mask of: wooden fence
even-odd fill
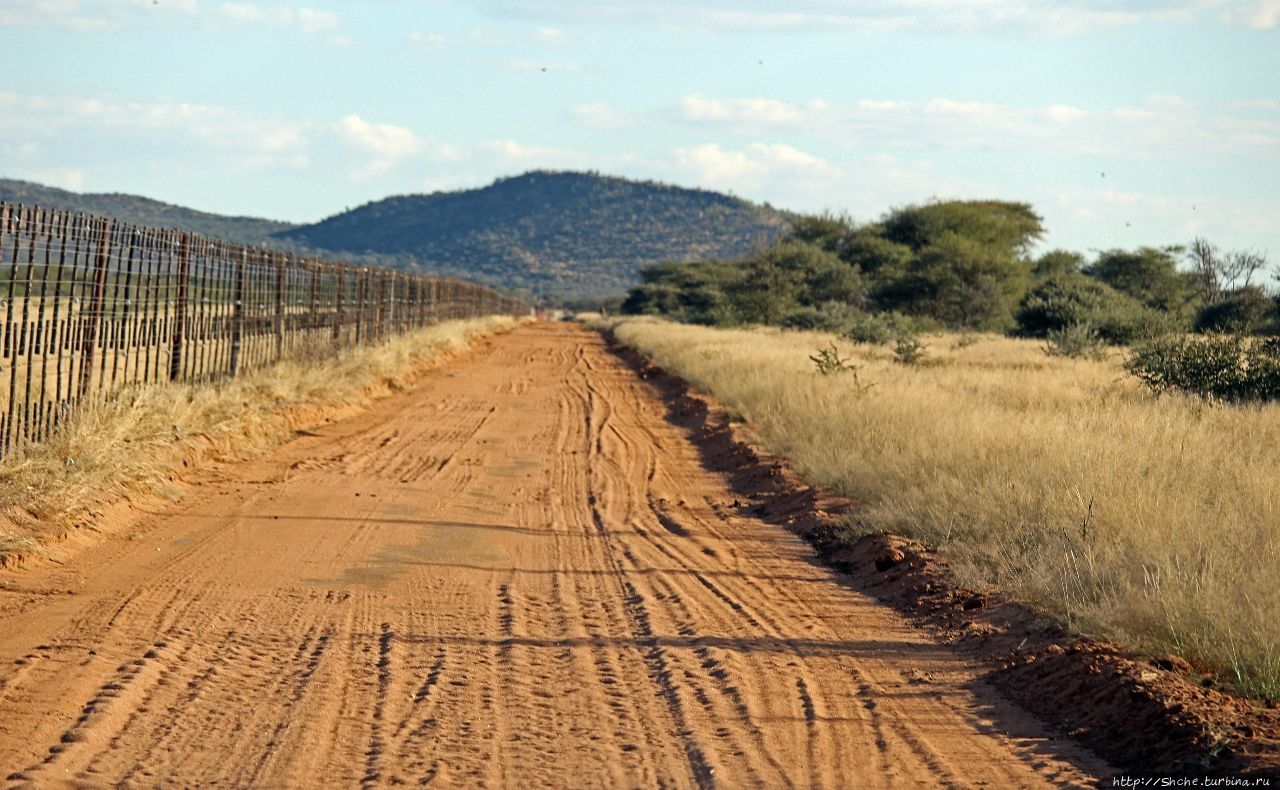
[[[493,290],[464,281],[326,261],[220,241],[177,230],[137,227],[107,218],[0,202],[0,437],[0,458],[43,440],[82,403],[133,385],[166,381],[205,382],[230,377],[290,357],[332,353],[440,321],[497,314],[527,315],[528,305]]]

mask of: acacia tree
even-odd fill
[[[1143,247],[1133,251],[1123,250],[1110,250],[1102,253],[1094,263],[1084,269],[1084,273],[1098,279],[1155,309],[1172,312],[1181,309],[1193,296],[1188,290],[1185,277],[1178,272],[1174,254],[1179,248],[1162,249]]]
[[[883,220],[884,236],[890,240],[908,246],[917,251],[936,243],[946,234],[951,233],[994,251],[1002,252],[1012,257],[1026,255],[1034,244],[1045,232],[1041,217],[1026,203],[998,201],[938,201],[919,206],[908,206],[891,211]]]
[[[1013,310],[1028,287],[1030,271],[1027,262],[988,244],[947,231],[918,253],[904,276],[882,288],[877,294],[877,300],[886,307],[920,315],[928,315],[956,328],[1004,329],[1012,324]]]

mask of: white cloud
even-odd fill
[[[338,19],[334,13],[304,8],[300,8],[293,12],[298,27],[305,32],[311,33],[331,30],[338,27]],[[292,23],[293,19],[286,15],[287,20]]]
[[[582,152],[569,149],[525,144],[512,139],[498,139],[482,144],[482,149],[495,154],[507,162],[530,167],[580,167],[586,161],[587,155]]]
[[[5,94],[0,99],[0,105],[12,108],[14,112],[0,116],[0,130],[34,134],[80,128],[87,128],[105,131],[121,130],[142,137],[181,136],[219,149],[271,154],[289,153],[305,149],[308,143],[306,135],[309,125],[272,116],[263,117],[221,107],[183,102],[144,102],[94,98],[51,99],[46,97]]]
[[[629,122],[628,116],[611,105],[603,102],[576,104],[569,110],[573,118],[583,126],[596,129],[614,129],[626,126]]]
[[[408,37],[410,42],[416,46],[433,51],[438,51],[443,49],[450,40],[446,35],[434,32],[428,33],[424,33],[420,31],[412,31]]]
[[[39,183],[79,192],[84,190],[87,176],[86,170],[79,168],[62,168],[39,169],[28,174],[26,179]]]
[[[1045,109],[1045,113],[1048,118],[1057,123],[1068,123],[1081,120],[1087,117],[1089,113],[1085,110],[1072,106],[1060,104],[1054,104]]]
[[[980,118],[989,117],[999,112],[1001,108],[995,104],[979,102],[959,101],[947,99],[932,99],[923,106],[924,113],[956,117]]]
[[[206,27],[218,27],[224,24],[239,26],[263,26],[277,28],[292,28],[307,33],[320,33],[338,28],[338,19],[334,13],[307,8],[279,7],[266,7],[250,3],[228,3],[217,6],[204,7],[192,3],[186,14],[202,19]]]
[[[366,177],[385,173],[406,159],[424,151],[425,143],[408,128],[389,124],[371,123],[354,114],[350,114],[335,123],[333,128],[344,139],[373,156],[372,160],[358,173]]]
[[[1253,29],[1275,29],[1280,22],[1280,0],[1261,0],[1263,1],[1243,4],[1229,9],[1222,14],[1223,21],[1231,24],[1238,25]]]
[[[693,173],[699,181],[714,184],[747,183],[785,171],[811,173],[834,174],[837,170],[817,157],[786,144],[755,142],[737,150],[725,149],[715,142],[690,148],[678,148],[673,152],[678,165]]]
[[[1080,155],[1111,154],[1144,157],[1210,153],[1272,157],[1280,156],[1280,118],[1274,115],[1280,104],[1262,100],[1247,103],[1251,114],[1240,114],[1238,104],[1204,106],[1178,96],[1154,95],[1137,104],[1097,109],[1055,103],[1044,107],[1025,107],[941,98],[921,102],[865,99],[841,105],[816,100],[796,105],[766,98],[722,99],[693,94],[665,112],[669,120],[684,123],[692,120],[745,138],[758,137],[761,130],[823,140],[830,145],[856,149],[870,145],[894,148],[941,149],[1031,150]]]
[[[534,31],[533,37],[538,42],[552,46],[563,46],[569,43],[569,37],[562,29],[551,27],[540,27]]]
[[[1230,106],[1234,109],[1256,110],[1269,111],[1280,111],[1280,100],[1276,99],[1251,99],[1232,102]]]
[[[87,98],[52,98],[8,93],[0,96],[0,158],[10,163],[11,172],[21,170],[31,178],[76,189],[91,175],[99,179],[106,170],[125,168],[134,173],[166,171],[172,179],[193,169],[241,174],[285,170],[295,171],[309,167],[312,124],[271,115],[263,116],[215,106],[187,102],[122,100],[111,96]]]
[[[1032,35],[1061,36],[1152,21],[1194,23],[1207,11],[1217,11],[1230,22],[1258,26],[1275,25],[1275,0],[1244,2],[1237,0],[967,0],[862,0],[853,3],[834,0],[794,0],[783,10],[767,0],[657,0],[643,3],[636,0],[584,3],[573,0],[471,0],[497,16],[530,20],[550,24],[604,24],[647,27],[662,30],[709,32],[737,31],[844,30],[867,32],[904,31],[975,35]]]
[[[298,6],[241,2],[202,2],[196,0],[63,0],[4,0],[0,13],[0,27],[49,27],[81,31],[134,29],[144,27],[192,27],[209,30],[255,26],[283,29],[293,29],[306,33],[321,33],[336,29],[339,24],[337,16],[331,12]]]
[[[801,123],[806,113],[802,109],[777,100],[760,98],[710,99],[694,93],[680,101],[680,111],[685,119],[697,121],[728,121],[746,124],[775,125],[785,125]]]

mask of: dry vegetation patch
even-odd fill
[[[292,436],[300,428],[337,413],[359,409],[379,397],[402,387],[442,356],[465,349],[474,338],[513,327],[517,322],[502,316],[444,323],[341,354],[296,358],[224,383],[146,386],[125,391],[109,400],[85,407],[50,441],[0,463],[0,562],[39,555],[72,527],[92,522],[93,512],[105,503],[140,495],[177,496],[176,477],[186,466],[250,458]]]
[[[1280,405],[1226,406],[1180,396],[1153,397],[1124,371],[1119,359],[1090,360],[1047,356],[1041,343],[993,336],[928,336],[925,363],[898,365],[889,349],[850,344],[828,335],[774,330],[720,330],[648,320],[613,321],[614,336],[716,398],[750,423],[766,448],[791,460],[806,478],[861,502],[849,524],[850,536],[882,531],[911,535],[948,554],[964,584],[991,584],[1056,615],[1069,625],[1153,653],[1175,653],[1206,669],[1214,669],[1242,691],[1274,699],[1280,692],[1280,536],[1276,517],[1280,509]],[[832,343],[858,376],[819,373],[810,355]]]

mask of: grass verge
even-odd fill
[[[1123,371],[1119,361],[1049,357],[1040,343],[992,336],[928,336],[925,364],[899,365],[890,349],[846,343],[828,335],[770,330],[720,330],[641,319],[607,322],[617,339],[714,397],[749,423],[766,449],[789,459],[810,482],[830,487],[862,503],[849,526],[849,538],[882,530],[912,536],[947,554],[965,585],[991,585],[1060,617],[1066,624],[1142,651],[1179,654],[1252,696],[1280,699],[1280,517],[1280,406],[1222,406],[1183,396],[1153,397]],[[832,343],[854,371],[821,375],[810,357]]]
[[[103,503],[139,495],[176,496],[175,476],[187,465],[250,458],[291,437],[304,421],[318,422],[328,411],[355,410],[406,385],[429,364],[448,353],[465,349],[474,338],[513,327],[516,322],[503,316],[443,323],[337,356],[292,359],[236,379],[212,385],[161,385],[136,388],[84,408],[48,442],[0,463],[0,554],[37,556],[70,528],[89,519],[91,512]]]

